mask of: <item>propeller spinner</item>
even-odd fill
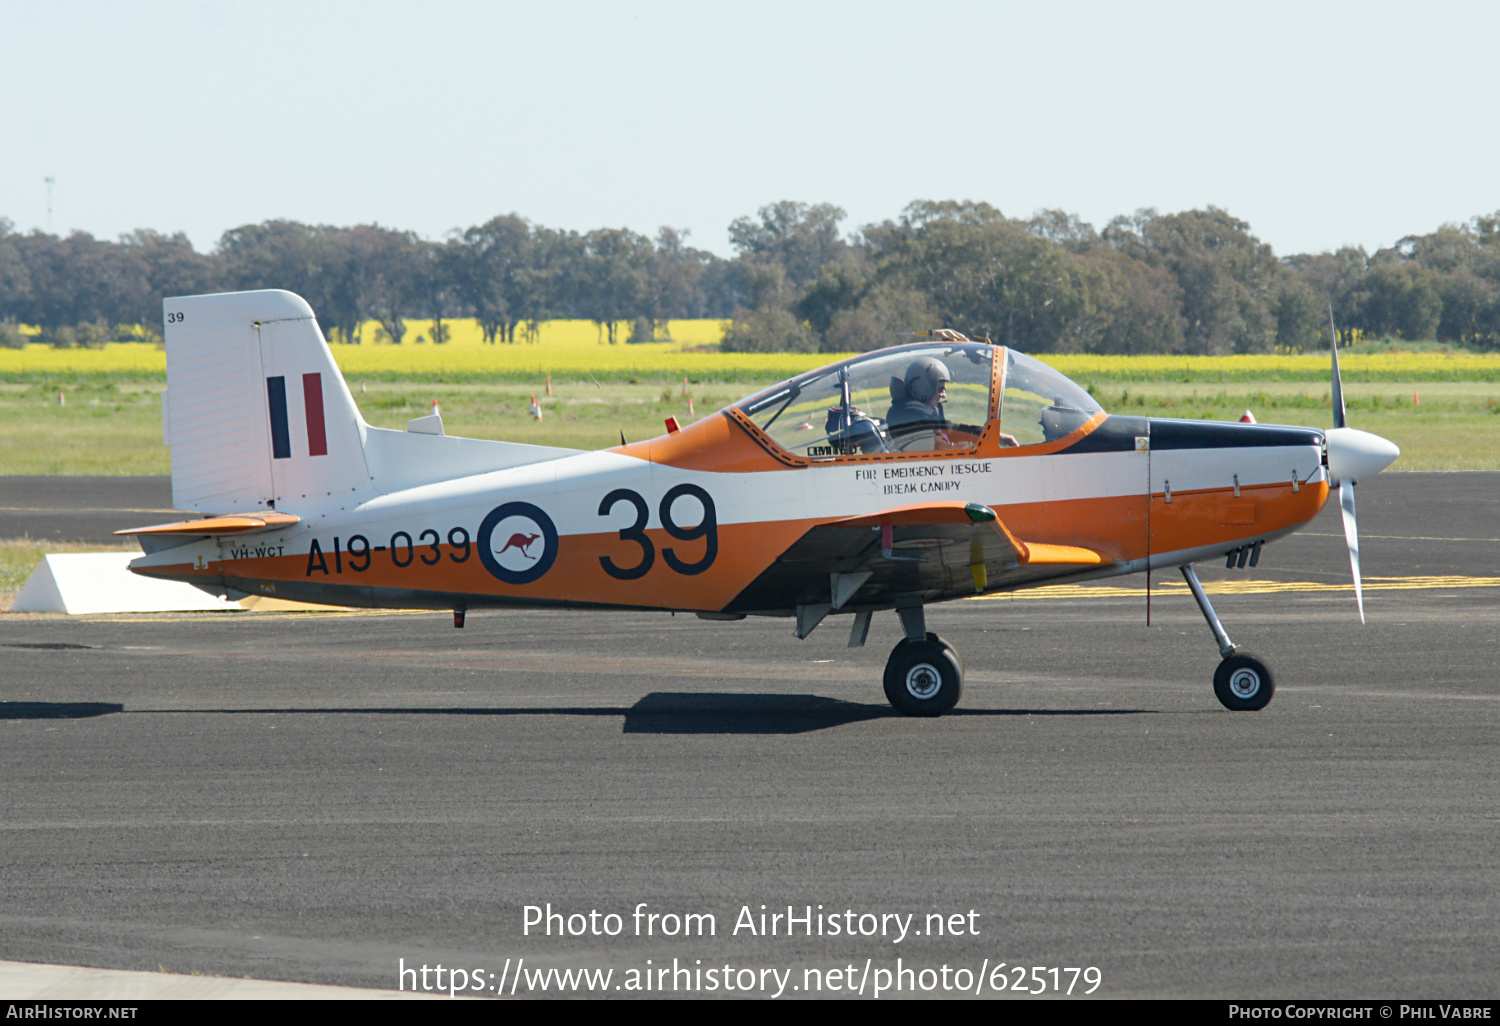
[[[1389,466],[1400,454],[1399,448],[1388,440],[1371,433],[1347,427],[1346,414],[1337,349],[1338,341],[1330,302],[1331,351],[1332,355],[1331,387],[1334,427],[1325,433],[1329,482],[1337,485],[1344,531],[1349,552],[1356,597],[1361,623],[1365,623],[1354,488],[1360,479],[1370,477]]]

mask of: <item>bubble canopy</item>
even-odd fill
[[[1001,429],[1021,446],[1055,441],[1078,429],[1103,409],[1089,393],[1058,371],[1031,357],[1013,350],[1006,350],[1006,365],[1001,402]]]
[[[775,443],[794,455],[821,459],[860,454],[965,450],[975,448],[995,409],[1001,422],[1001,444],[1022,446],[1051,441],[1079,428],[1101,409],[1088,393],[1057,371],[1026,355],[987,343],[967,342],[908,345],[879,350],[776,384],[736,404],[737,409],[756,423]],[[999,402],[995,402],[997,360],[1002,371]]]

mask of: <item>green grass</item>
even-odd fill
[[[760,388],[760,384],[695,383],[683,397],[681,379],[674,383],[558,382],[550,398],[543,387],[499,383],[490,385],[369,382],[353,386],[355,399],[367,421],[377,427],[404,429],[408,420],[429,414],[432,400],[438,400],[448,434],[595,450],[619,444],[621,432],[632,442],[664,434],[666,417],[675,415],[683,425],[689,422],[688,397],[694,401],[696,417],[702,417]],[[169,452],[162,442],[159,382],[82,382],[64,392],[66,405],[57,404],[58,388],[51,384],[0,384],[0,475],[164,475],[170,473]],[[540,423],[528,412],[533,393],[544,408]]]
[[[107,381],[82,383],[62,391],[53,383],[0,383],[0,475],[149,475],[170,473],[167,451],[162,442],[159,382]],[[66,397],[66,405],[58,405],[59,391]]]
[[[632,442],[662,434],[665,417],[675,415],[684,424],[690,421],[680,379],[673,382],[555,382],[552,398],[536,385],[385,382],[354,383],[353,394],[368,422],[399,430],[438,400],[448,434],[586,449],[618,445],[621,431]],[[164,475],[169,473],[168,451],[161,441],[159,381],[110,380],[78,381],[62,388],[67,405],[58,406],[59,385],[54,380],[0,382],[0,475]],[[1500,469],[1500,383],[1480,381],[1358,382],[1345,382],[1349,424],[1391,438],[1403,451],[1395,469]],[[1264,381],[1220,383],[1129,380],[1079,377],[1108,411],[1136,415],[1236,420],[1248,407],[1260,422],[1331,426],[1327,382]],[[688,388],[700,418],[771,382],[694,382]],[[541,423],[527,415],[533,393],[544,406]]]

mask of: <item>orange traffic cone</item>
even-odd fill
[[[552,383],[550,374],[546,376],[546,395],[551,398],[553,395]]]
[[[1239,420],[1240,423],[1256,424],[1257,422],[1252,412],[1247,409]]]
[[[689,397],[687,403],[689,418],[695,418],[693,398]]]
[[[529,413],[532,417],[540,422],[542,420],[543,412],[534,394],[530,399]]]

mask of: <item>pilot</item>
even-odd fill
[[[906,435],[910,441],[920,441],[912,437],[925,429],[935,432],[952,430],[978,436],[984,432],[982,426],[947,423],[943,404],[947,397],[945,384],[953,379],[946,365],[936,357],[922,356],[910,363],[901,378],[891,377],[890,390],[893,402],[886,419],[887,432],[893,440]],[[1010,434],[1000,433],[997,440],[1002,447],[1018,446],[1018,440]],[[909,443],[899,447],[910,450],[914,446]]]
[[[893,437],[917,432],[925,428],[937,429],[945,423],[943,403],[946,398],[946,383],[952,379],[947,367],[941,360],[931,356],[922,356],[915,359],[908,365],[902,378],[892,377],[890,385],[892,404],[886,417],[887,429]]]

